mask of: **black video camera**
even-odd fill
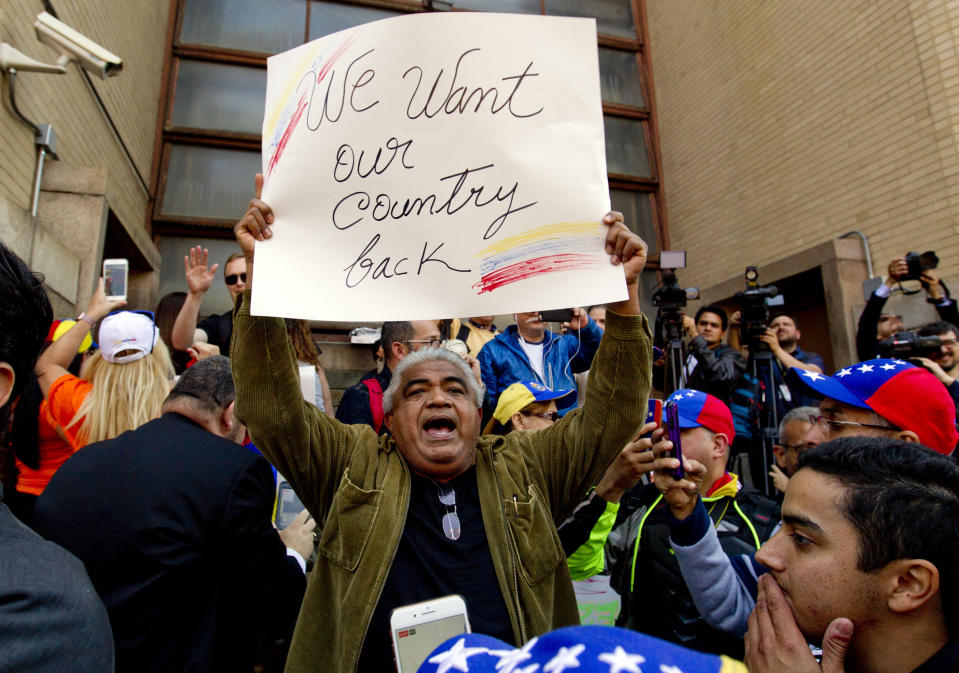
[[[759,286],[757,266],[748,266],[745,271],[746,289],[735,294],[735,298],[739,304],[741,312],[740,327],[740,338],[742,343],[748,346],[751,353],[760,350],[768,350],[768,346],[758,338],[766,331],[770,317],[769,305],[783,305],[783,299],[778,290],[775,286]]]
[[[694,300],[699,298],[699,288],[684,288],[679,285],[674,269],[664,269],[662,273],[662,280],[658,286],[651,295],[651,303],[660,309],[657,322],[661,327],[661,332],[657,329],[657,342],[662,343],[682,339],[682,310],[687,306],[687,300]]]
[[[897,333],[886,339],[878,341],[878,355],[882,358],[891,358],[906,359],[923,357],[933,359],[939,354],[942,344],[940,337],[935,335],[921,336],[911,330]]]
[[[673,310],[678,311],[686,307],[688,299],[698,299],[698,288],[682,288],[679,284],[674,269],[664,269],[662,276],[662,280],[660,284],[651,295],[651,304],[665,311]]]
[[[908,266],[908,271],[907,275],[902,277],[901,280],[920,280],[923,272],[934,269],[938,267],[939,259],[934,251],[928,251],[921,254],[914,252],[908,252],[904,258]]]

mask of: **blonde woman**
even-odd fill
[[[106,300],[102,278],[86,311],[78,317],[76,325],[48,348],[37,362],[38,382],[48,403],[51,417],[61,429],[74,451],[88,444],[115,437],[159,416],[161,406],[170,389],[173,373],[169,352],[159,336],[152,313],[127,311],[110,312],[126,303]],[[80,343],[97,322],[102,320],[98,334],[99,350],[85,362],[78,377],[69,373],[66,368]]]

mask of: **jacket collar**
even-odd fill
[[[515,324],[510,326],[504,331],[499,334],[507,336],[503,339],[515,349],[521,351],[520,341],[524,338],[520,334],[517,326]],[[546,329],[544,336],[543,344],[544,348],[548,348],[552,342],[560,338],[559,336]]]
[[[703,500],[708,502],[726,497],[735,497],[742,486],[738,483],[738,477],[735,473],[726,472],[723,476],[716,480],[711,487],[707,495],[703,497]]]

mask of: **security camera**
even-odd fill
[[[62,54],[57,64],[64,65],[71,61],[78,63],[81,67],[103,79],[118,74],[122,68],[122,59],[57,19],[46,12],[40,12],[34,24],[38,39]]]

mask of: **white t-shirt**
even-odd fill
[[[529,343],[520,336],[519,339],[520,345],[529,360],[532,367],[540,378],[545,380],[544,365],[543,342],[537,343]]]

